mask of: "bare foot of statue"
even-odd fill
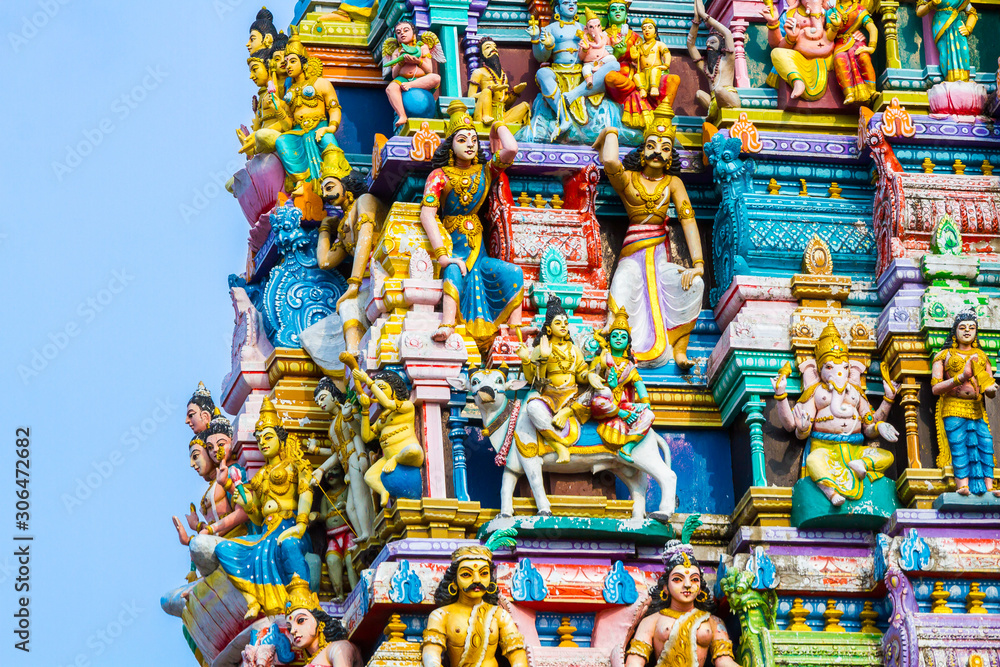
[[[261,611],[261,607],[256,601],[249,603],[249,607],[247,612],[244,617],[246,620],[250,620],[254,619],[259,615]]]
[[[436,342],[445,342],[454,332],[454,328],[450,325],[443,324],[431,335],[431,339]]]
[[[406,124],[408,120],[408,117],[402,114],[396,122],[394,126],[398,127],[402,126]]]
[[[968,478],[960,478],[956,480],[956,491],[959,495],[966,496],[972,495],[968,483]]]
[[[800,80],[795,80],[792,86],[792,90],[790,96],[793,99],[799,98],[805,91],[805,86],[804,82]]]
[[[572,412],[570,408],[566,407],[561,409],[553,415],[552,424],[556,429],[560,429],[564,428],[567,421]]]
[[[855,476],[859,479],[863,479],[867,474],[867,470],[864,461],[859,460],[855,460],[848,463],[848,467],[854,472]]]
[[[495,120],[493,116],[489,115],[483,115],[482,118],[482,124],[486,126],[487,126],[491,125],[494,121]]]
[[[587,76],[586,79],[587,88],[589,89],[593,87],[593,76]]]
[[[569,450],[565,446],[553,443],[553,447],[557,454],[557,458],[556,463],[566,463],[570,461],[570,454]]]
[[[686,354],[686,351],[678,351],[680,350],[674,352],[674,359],[677,366],[683,371],[687,371],[694,366],[694,362],[690,361]]]
[[[834,507],[840,507],[846,501],[845,497],[832,488],[824,485],[819,485],[819,487]]]

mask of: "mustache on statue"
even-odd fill
[[[474,583],[463,589],[465,593],[478,592],[486,592],[488,587],[478,583]]]

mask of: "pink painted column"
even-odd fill
[[[733,34],[734,41],[735,69],[735,86],[742,88],[750,87],[746,58],[745,47],[746,32],[749,25],[747,20],[734,18],[730,24],[730,29]]]

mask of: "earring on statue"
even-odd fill
[[[448,585],[447,589],[449,596],[457,596],[458,592],[458,586],[453,582]]]
[[[666,602],[670,600],[670,598],[669,593],[667,589],[663,588],[660,592],[659,594],[660,600]]]
[[[478,155],[476,155],[473,159],[471,164],[473,165],[477,165],[479,162]]]
[[[703,603],[708,602],[708,594],[703,588],[696,597],[696,601]]]
[[[486,590],[487,594],[491,595],[496,593],[498,589],[496,582],[492,582],[487,586]]]
[[[646,160],[645,155],[640,153],[639,158],[639,162],[641,167],[645,167],[646,165]]]
[[[454,154],[452,151],[449,156],[448,164],[449,166],[454,167],[455,163]]]

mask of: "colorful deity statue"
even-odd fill
[[[645,617],[640,621],[626,653],[625,667],[643,667],[647,665],[660,665],[674,667],[740,667],[734,656],[732,643],[721,619],[713,615],[714,599],[690,545],[677,540],[667,542],[663,555],[665,568],[656,585],[650,592],[652,600]]]
[[[263,6],[258,12],[254,21],[249,28],[249,39],[246,45],[248,53],[252,54],[261,50],[270,49],[273,44],[275,39],[278,34],[273,23],[273,14]]]
[[[512,529],[495,532],[484,546],[472,546],[460,547],[453,552],[451,562],[435,592],[435,603],[441,605],[429,615],[421,646],[423,667],[440,667],[446,663],[456,667],[498,667],[497,652],[505,658],[510,667],[528,667],[525,641],[508,611],[500,605],[493,551],[498,546],[509,546],[513,544]]]
[[[991,493],[1000,498],[1000,489],[994,488],[994,447],[983,398],[994,398],[997,392],[997,385],[993,375],[993,364],[978,344],[978,321],[974,312],[967,311],[956,314],[951,331],[942,349],[934,358],[932,369],[932,392],[939,397],[935,414],[939,446],[939,466],[944,467],[950,463],[953,468],[957,493],[963,495]]]
[[[324,410],[333,416],[328,433],[333,450],[328,454],[339,462],[347,483],[346,512],[360,540],[368,539],[374,518],[371,492],[363,479],[369,467],[368,454],[361,437],[360,415],[357,395],[352,391],[344,395],[329,378],[323,377],[314,391],[314,400]],[[319,468],[324,469],[330,467],[325,462]]]
[[[826,19],[827,29],[827,38],[833,42],[833,66],[837,80],[844,94],[844,103],[866,102],[876,95],[875,73],[871,58],[876,49],[878,38],[878,30],[863,0],[837,0],[836,4],[827,11]],[[866,31],[868,37],[865,41],[862,31]]]
[[[204,530],[206,526],[228,515],[233,509],[222,485],[217,484],[217,461],[209,452],[206,446],[206,432],[202,432],[191,439],[188,446],[190,466],[208,485],[196,509],[192,503],[190,513],[186,516],[188,527],[197,532]],[[190,539],[176,515],[172,519],[181,543],[187,547]],[[199,520],[199,510],[204,520]]]
[[[422,487],[420,472],[425,460],[424,450],[418,438],[415,423],[416,412],[413,402],[409,400],[409,390],[401,376],[393,371],[379,371],[370,376],[358,368],[354,359],[345,352],[340,357],[351,369],[356,386],[368,388],[381,408],[381,412],[374,423],[370,421],[369,407],[372,399],[363,391],[358,391],[357,397],[361,407],[361,436],[365,442],[378,438],[382,454],[368,469],[364,476],[365,483],[379,496],[380,505],[384,508],[392,497],[420,498]]]
[[[783,79],[791,88],[790,97],[812,101],[820,99],[826,93],[828,73],[834,46],[826,31],[824,6],[822,0],[790,0],[779,17],[776,13],[772,2],[767,2],[761,12],[767,23],[769,44],[772,48],[771,58],[774,68],[766,82],[773,87],[777,87],[777,78]]]
[[[588,88],[593,88],[594,78],[594,72],[600,69],[606,65],[617,64],[617,59],[615,59],[610,49],[610,40],[605,32],[600,18],[589,7],[585,7],[585,19],[584,34],[580,39],[578,50],[579,59],[582,64],[582,75]]]
[[[224,488],[231,507],[236,507],[232,500],[232,495],[235,491],[234,485],[244,483],[248,478],[245,468],[236,461],[236,454],[232,445],[233,430],[231,422],[223,416],[214,417],[204,434],[208,455],[217,463],[216,478],[216,483]]]
[[[357,581],[350,555],[350,549],[354,545],[353,530],[345,514],[348,502],[349,487],[339,458],[335,453],[325,464],[327,469],[322,469],[322,479],[319,483],[322,494],[319,511],[319,517],[324,523],[327,539],[324,556],[330,581],[336,598],[342,600],[346,592],[352,590]],[[344,583],[345,567],[347,570],[349,587],[345,592]]]
[[[724,25],[708,14],[701,0],[696,0],[695,13],[687,39],[688,51],[698,70],[704,73],[708,79],[711,92],[696,91],[697,102],[706,109],[708,122],[717,123],[721,108],[738,108],[740,104],[740,96],[734,85],[735,69],[735,42],[732,32]],[[706,40],[706,50],[703,58],[696,45],[697,34],[702,20],[712,29]]]
[[[613,53],[619,62],[619,69],[608,73],[605,77],[605,88],[614,101],[622,106],[622,121],[625,126],[642,129],[651,121],[654,103],[666,99],[671,105],[680,82],[679,76],[669,74],[669,53],[660,52],[661,66],[666,66],[667,70],[659,70],[658,96],[643,95],[643,86],[636,77],[641,73],[643,49],[650,50],[648,35],[649,29],[643,27],[641,36],[629,28],[627,12],[632,0],[612,0],[609,4],[607,33],[611,41]],[[658,42],[654,23],[653,38]]]
[[[502,67],[496,42],[488,37],[479,42],[479,55],[482,66],[474,70],[470,76],[467,95],[476,100],[473,116],[474,120],[489,128],[496,119],[503,123],[524,124],[530,116],[530,105],[526,102],[512,103],[526,88],[527,83],[520,83],[511,87],[506,73]]]
[[[282,132],[291,129],[291,120],[276,97],[271,71],[273,65],[269,50],[262,50],[254,53],[247,59],[251,80],[259,87],[253,102],[254,118],[249,132],[245,133],[241,130],[237,130],[237,136],[241,143],[240,153],[245,153],[249,158],[258,153],[274,152],[275,142]]]
[[[199,382],[197,390],[193,394],[186,407],[186,417],[185,422],[191,429],[194,434],[199,434],[206,430],[214,417],[222,414],[215,405],[210,392],[205,386],[203,382]]]
[[[632,56],[637,65],[637,70],[633,77],[643,98],[659,99],[661,95],[661,87],[666,86],[669,81],[669,71],[671,60],[669,49],[658,37],[658,32],[655,20],[646,17],[641,24],[642,36],[642,42],[633,47]]]
[[[334,136],[341,122],[341,109],[337,95],[331,83],[322,76],[323,68],[319,58],[309,58],[298,35],[291,35],[285,48],[285,65],[288,78],[282,102],[283,110],[292,120],[293,127],[276,140],[275,149],[292,183],[314,181],[317,192],[322,175],[346,176],[350,171],[350,167]]]
[[[493,122],[490,136],[492,159],[486,159],[471,117],[467,113],[463,102],[456,100],[447,107],[450,118],[445,139],[435,152],[431,162],[433,169],[425,183],[420,220],[441,269],[444,288],[442,324],[431,336],[433,340],[443,342],[452,334],[458,317],[464,322],[468,334],[478,341],[489,341],[497,332],[499,324],[508,323],[514,327],[520,326],[523,292],[523,272],[520,267],[486,255],[483,228],[479,213],[489,194],[491,184],[500,172],[512,164],[517,154],[517,143],[507,127],[501,123]],[[452,252],[450,256],[440,236],[438,218],[452,238]]]
[[[414,24],[405,20],[396,24],[394,31],[395,37],[386,39],[382,48],[382,64],[384,73],[391,72],[392,78],[386,89],[386,94],[390,104],[397,115],[396,127],[405,125],[408,119],[407,111],[404,107],[404,93],[413,89],[421,89],[432,93],[440,86],[441,77],[433,70],[433,60],[441,63],[445,62],[444,52],[437,37],[433,32],[427,31],[417,34]]]
[[[283,99],[285,91],[285,82],[288,76],[285,64],[285,51],[289,38],[283,31],[278,33],[268,53],[267,66],[268,71],[271,81],[273,82],[277,99]]]
[[[970,80],[970,55],[968,39],[978,21],[978,14],[970,0],[918,0],[916,8],[916,15],[922,17],[934,12],[931,25],[937,50],[940,68],[946,82]]]
[[[785,392],[786,373],[780,373],[773,381],[780,422],[786,430],[793,431],[798,439],[809,439],[809,451],[805,458],[805,471],[834,507],[840,507],[847,500],[859,500],[865,492],[866,484],[881,478],[894,459],[892,453],[875,445],[865,443],[866,438],[881,437],[889,442],[897,441],[898,431],[886,420],[898,387],[883,382],[885,398],[877,411],[872,410],[859,384],[864,368],[860,361],[852,361],[833,321],[827,324],[815,346],[815,357],[800,364],[803,377],[803,391],[793,410]]]
[[[333,618],[322,609],[315,593],[311,591],[308,582],[297,576],[293,576],[292,580],[285,586],[287,602],[283,610],[292,644],[296,648],[302,650],[306,660],[306,667],[330,666],[335,667],[362,667],[364,663],[361,654],[355,646],[347,640],[347,633],[339,620]]]
[[[310,550],[310,541],[306,533],[313,499],[311,466],[303,457],[297,438],[285,431],[275,408],[269,398],[265,397],[255,431],[258,446],[266,464],[247,483],[237,486],[232,498],[255,525],[263,527],[262,534],[220,541],[214,551],[219,564],[237,590],[243,594],[248,606],[246,618],[251,619],[262,613],[272,615],[283,612],[286,602],[285,585],[291,582],[295,574],[308,581],[309,569],[304,556]]]
[[[319,267],[326,270],[333,270],[350,255],[353,259],[347,289],[337,302],[337,311],[342,319],[346,348],[352,355],[358,355],[361,337],[370,326],[365,310],[367,302],[371,299],[371,282],[369,263],[374,238],[379,232],[388,212],[388,207],[377,198],[367,192],[363,179],[350,175],[344,178],[328,176],[322,180],[322,196],[327,205],[339,207],[344,214],[338,218],[329,215],[321,222],[317,247],[317,258]]]
[[[554,21],[542,29],[533,18],[529,23],[528,32],[535,60],[548,66],[539,67],[535,77],[541,94],[556,118],[556,126],[548,140],[554,141],[575,124],[585,127],[590,119],[584,97],[594,106],[600,105],[600,94],[606,92],[613,101],[623,107],[622,122],[633,127],[642,127],[647,119],[642,112],[649,110],[649,106],[641,96],[631,77],[635,70],[629,50],[640,39],[627,29],[626,18],[627,6],[625,2],[613,2],[609,7],[610,24],[608,31],[614,53],[619,59],[618,64],[607,58],[599,68],[594,69],[592,83],[583,80],[583,65],[578,57],[584,28],[576,20],[577,0],[552,0]]]
[[[648,402],[648,394],[640,376],[631,349],[631,332],[627,312],[623,309],[616,311],[606,335],[594,333],[601,345],[601,350],[591,362],[590,369],[603,379],[605,388],[594,392],[591,404],[591,412],[594,419],[599,420],[596,430],[602,441],[613,448],[619,448],[619,456],[630,462],[632,449],[646,437],[654,421],[654,414]]]
[[[699,231],[685,186],[679,177],[670,173],[674,158],[675,129],[669,118],[667,103],[661,102],[654,113],[654,120],[645,131],[643,145],[620,160],[617,131],[613,128],[604,129],[595,144],[606,175],[621,199],[629,219],[629,226],[609,292],[609,315],[624,307],[632,327],[632,343],[639,366],[655,367],[663,365],[672,357],[681,370],[688,370],[693,364],[686,355],[689,337],[701,308],[704,291],[704,263]],[[672,261],[667,227],[670,203],[677,211],[691,257],[692,267],[686,268]]]
[[[582,351],[571,339],[568,317],[558,296],[550,296],[546,306],[546,316],[540,333],[531,346],[521,345],[517,353],[522,361],[525,378],[533,387],[525,399],[524,407],[539,439],[558,453],[557,464],[570,461],[570,447],[576,444],[580,437],[581,424],[589,415],[590,389],[600,390],[605,387],[599,375],[591,370]]]

